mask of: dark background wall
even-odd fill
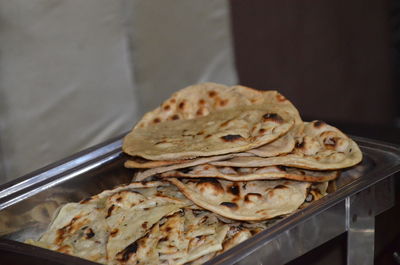
[[[392,124],[396,116],[396,109],[399,102],[395,97],[395,90],[392,73],[390,24],[389,19],[389,5],[387,1],[378,0],[300,1],[273,1],[253,0],[247,1],[231,0],[232,22],[236,64],[241,84],[261,89],[277,88],[297,106],[305,119],[321,119],[332,121],[368,124]]]

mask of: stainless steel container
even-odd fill
[[[350,169],[345,170],[335,182],[336,190],[320,200],[313,202],[309,206],[290,215],[264,231],[235,247],[211,260],[206,264],[282,264],[288,262],[333,238],[348,231],[348,264],[373,264],[374,232],[374,224],[375,216],[393,206],[394,194],[391,176],[400,170],[400,149],[396,146],[363,138],[353,137],[358,142],[364,155],[364,159],[362,163]],[[131,180],[132,171],[122,167],[125,157],[121,150],[121,137],[87,150],[6,184],[0,186],[0,264],[95,264],[89,261],[21,243],[30,238],[36,239],[44,232],[57,208],[66,202],[77,201]]]

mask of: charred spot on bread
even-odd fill
[[[282,117],[276,113],[267,113],[263,115],[264,122],[265,121],[271,121],[279,123],[282,123],[284,121]]]
[[[213,96],[214,98],[217,94],[217,92],[216,92],[212,90],[208,92],[208,96],[212,98]]]
[[[241,135],[235,135],[230,134],[223,136],[220,138],[226,142],[233,142],[243,138]]]
[[[138,244],[136,240],[135,242],[134,242],[127,246],[124,250],[117,254],[122,254],[122,256],[120,260],[126,262],[124,261],[128,261],[131,255],[135,253],[137,253],[136,252],[138,248]]]
[[[258,199],[262,197],[262,195],[258,193],[249,193],[244,196],[244,201],[246,202],[250,202],[253,200],[250,198],[254,197],[252,198],[256,198]]]
[[[167,240],[169,239],[168,236],[167,236],[160,238],[159,242],[169,241]]]
[[[224,127],[228,125],[232,120],[231,119],[224,122],[220,125],[220,127]]]
[[[192,167],[186,167],[188,168],[184,168],[178,169],[178,171],[185,174],[189,173],[192,169]]]
[[[304,141],[300,141],[302,142],[296,142],[295,147],[300,149],[304,147],[305,144]]]
[[[220,182],[212,178],[203,178],[198,181],[197,181],[196,185],[202,192],[208,188],[213,190],[213,192],[223,194],[224,192],[224,190]]]
[[[324,145],[331,146],[331,147],[335,147],[337,143],[338,139],[337,137],[327,137],[329,138],[325,138],[324,141]]]
[[[119,230],[119,229],[116,228],[110,232],[110,236],[113,237],[114,237],[118,234]]]
[[[233,194],[231,195],[239,196],[240,194],[240,189],[238,185],[234,183],[235,184],[233,184],[229,186],[228,185],[227,192]]]
[[[275,189],[287,189],[288,187],[284,185],[278,185],[273,188]]]
[[[109,218],[111,216],[113,209],[114,211],[115,205],[113,204],[108,208],[106,217],[104,218]]]
[[[205,139],[207,139],[211,137],[213,135],[209,134],[205,136]]]
[[[161,121],[160,118],[155,118],[154,120],[153,118],[153,123],[159,123]]]
[[[238,206],[236,203],[230,202],[224,202],[220,203],[221,206],[225,206],[233,210],[235,210],[239,207]]]
[[[86,239],[89,239],[95,236],[95,233],[94,232],[90,227],[87,232],[86,230],[85,236],[86,234]]]
[[[223,99],[225,100],[221,100],[219,103],[220,106],[224,106],[227,105],[228,101],[228,99]]]

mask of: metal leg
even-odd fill
[[[391,207],[394,202],[393,180],[390,178],[373,186],[350,197],[346,198],[346,223],[348,235],[347,242],[347,264],[351,265],[358,264],[368,265],[369,264],[374,264],[374,244],[375,222],[375,216],[381,212]]]
[[[346,216],[348,236],[347,241],[347,265],[354,265],[359,264],[368,265],[374,265],[374,243],[375,221],[375,216],[373,211],[372,198],[374,193],[369,189],[350,197],[346,198],[346,208],[347,212]]]

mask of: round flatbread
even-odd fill
[[[152,168],[145,170],[136,172],[134,176],[134,181],[142,181],[150,177],[160,173],[178,169],[190,167],[215,161],[229,159],[233,157],[240,156],[251,156],[251,154],[245,153],[235,153],[237,154],[232,154],[222,155],[218,156],[204,157],[188,160],[187,161],[187,162],[169,165],[160,167]]]
[[[297,110],[290,101],[278,92],[269,90],[265,91],[256,90],[245,86],[227,86],[220,84],[208,82],[189,86],[180,90],[175,93],[168,99],[161,104],[161,106],[150,112],[146,113],[134,128],[143,128],[151,125],[170,120],[183,120],[192,119],[208,115],[213,112],[241,106],[260,105],[272,105],[289,113],[295,120],[296,124],[301,123],[301,119]]]
[[[186,163],[191,161],[190,159],[182,160],[150,160],[144,159],[140,157],[132,157],[125,161],[124,166],[127,168],[137,168],[142,169],[155,168],[159,167],[172,165],[177,164]]]
[[[210,162],[212,164],[218,166],[247,167],[261,167],[278,165],[316,170],[333,170],[345,168],[353,166],[359,163],[362,159],[362,152],[356,143],[336,128],[320,121],[314,121],[309,123],[305,123],[304,134],[298,137],[295,149],[290,154],[273,157],[261,157],[257,156],[249,157],[237,157],[227,160],[222,161]]]
[[[277,181],[271,180],[239,182],[234,182],[217,179],[182,179],[170,178],[168,180],[178,187],[185,196],[199,206],[228,218],[247,221],[266,220],[278,216],[291,213],[297,209],[305,200],[310,183],[293,181]]]
[[[151,160],[174,160],[218,155],[236,152],[240,152],[255,148],[275,140],[289,131],[294,124],[293,118],[285,112],[272,107],[257,105],[217,111],[203,117],[190,120],[167,121],[143,128],[137,128],[130,133],[124,138],[123,151],[132,156],[139,156]]]
[[[197,166],[170,171],[160,174],[161,177],[166,178],[218,178],[233,181],[269,180],[278,179],[287,179],[311,182],[323,182],[336,179],[338,175],[338,171],[315,171],[279,166],[272,166],[257,168],[252,168],[248,167],[246,168],[222,167],[209,164],[203,164]]]

